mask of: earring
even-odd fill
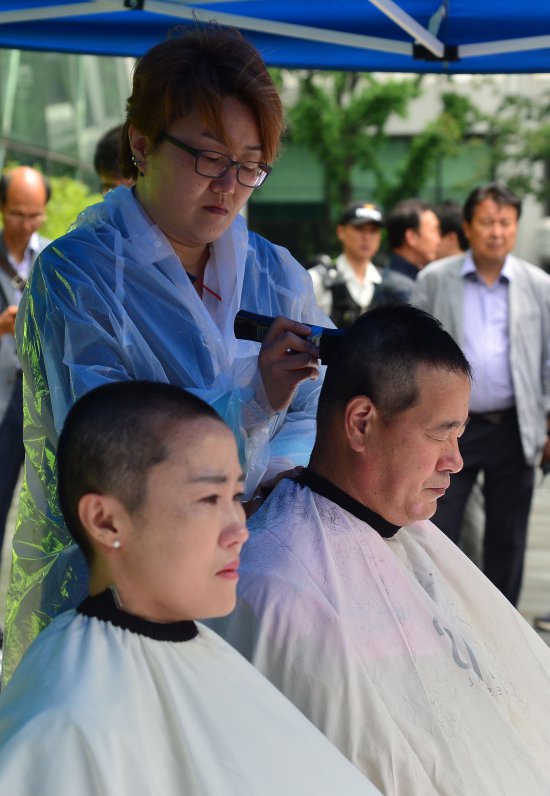
[[[132,156],[132,161],[134,165],[138,169],[140,176],[144,176],[144,173],[141,168],[143,166],[144,162],[144,161],[137,159],[133,153]]]
[[[117,588],[115,584],[110,584],[108,588],[109,588],[112,594],[114,602],[117,608],[120,609],[122,608],[122,603]]]
[[[121,540],[119,539],[115,539],[112,543],[112,547],[115,549],[119,549],[121,546]]]

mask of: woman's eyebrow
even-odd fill
[[[201,134],[202,136],[211,140],[215,144],[226,146],[226,144],[214,134],[204,129]],[[257,151],[262,152],[263,148],[261,144],[250,144],[248,145],[244,145],[242,149],[252,151]]]
[[[195,476],[189,479],[189,483],[207,483],[220,484],[227,483],[229,479],[228,475],[220,474],[211,474],[208,473]],[[237,480],[240,482],[244,482],[244,473],[240,473],[240,474]]]

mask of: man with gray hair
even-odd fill
[[[221,632],[297,705],[386,796],[481,794],[488,796],[546,796],[550,791],[550,730],[550,651],[507,600],[430,520],[453,475],[463,466],[457,443],[468,421],[470,368],[458,345],[433,317],[412,306],[387,306],[367,311],[340,339],[329,360],[319,402],[317,436],[310,463],[298,480],[282,480],[250,522],[251,537],[242,559],[237,608]]]
[[[462,516],[467,499],[479,473],[484,475],[485,527],[483,542],[483,572],[515,606],[520,596],[529,516],[534,484],[535,465],[550,463],[550,276],[541,269],[513,255],[522,202],[506,185],[491,183],[472,190],[464,205],[464,225],[470,248],[464,254],[437,261],[420,272],[411,302],[436,316],[460,346],[471,364],[474,378],[469,406],[470,423],[459,445],[465,466],[439,504],[435,522],[456,543],[460,542]]]

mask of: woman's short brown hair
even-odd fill
[[[283,127],[282,105],[276,88],[258,51],[235,29],[210,24],[198,26],[180,37],[169,39],[153,47],[137,62],[134,72],[132,93],[127,102],[126,116],[121,145],[121,169],[126,178],[137,178],[138,171],[132,160],[132,154],[128,139],[128,127],[132,125],[147,136],[155,147],[161,132],[167,130],[173,122],[197,109],[208,128],[225,142],[226,137],[221,118],[222,102],[228,96],[235,97],[252,111],[257,120],[265,163],[271,163],[276,156]]]

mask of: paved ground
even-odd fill
[[[531,516],[529,536],[523,587],[519,607],[520,611],[530,622],[535,615],[546,614],[550,613],[550,475],[536,488]],[[540,633],[546,642],[550,646],[550,633]]]
[[[524,582],[519,609],[529,622],[535,615],[550,613],[550,476],[536,488],[531,518]],[[9,564],[9,552],[15,519],[15,506],[12,505],[0,568],[0,626],[3,626],[5,603]],[[546,642],[550,646],[550,633],[540,633]]]

